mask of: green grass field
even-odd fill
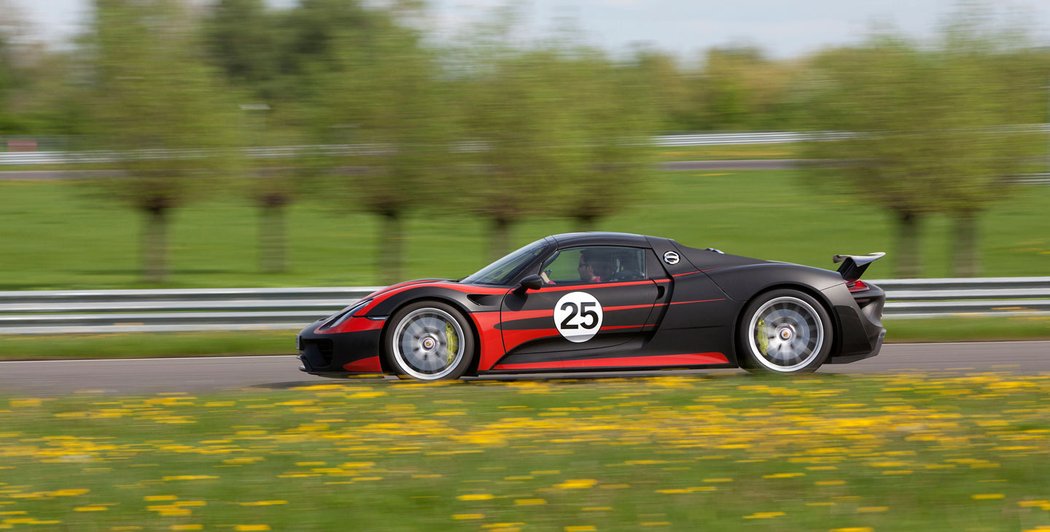
[[[1033,530],[1050,525],[1050,376],[967,375],[946,377],[916,374],[869,377],[822,375],[787,380],[740,376],[459,383],[443,386],[360,380],[273,391],[244,391],[197,397],[179,394],[138,397],[91,396],[0,399],[0,528],[50,530],[498,530],[584,531],[593,530]]]
[[[890,277],[893,250],[889,220],[883,212],[864,205],[863,199],[816,192],[791,171],[773,172],[691,172],[657,173],[639,188],[638,201],[621,213],[599,223],[598,229],[670,236],[687,245],[719,247],[727,252],[826,267],[833,253],[887,250],[892,256],[870,268],[868,278]],[[260,273],[256,248],[257,213],[245,200],[227,196],[189,205],[173,214],[170,255],[173,272],[168,287],[190,287],[370,285],[378,282],[374,260],[378,247],[375,217],[363,214],[347,214],[316,200],[299,202],[290,210],[290,272],[273,275]],[[65,183],[0,181],[0,290],[115,288],[139,288],[139,218],[136,212],[116,202],[89,195],[84,187]],[[986,276],[1045,275],[1050,271],[1050,186],[1019,187],[1012,198],[995,206],[981,221],[981,246]],[[417,212],[406,224],[406,277],[461,277],[488,263],[486,221],[463,215]],[[921,238],[927,277],[947,276],[951,241],[944,217],[930,218]],[[561,219],[531,219],[513,228],[514,243],[522,244],[548,234],[573,230],[570,221]]]

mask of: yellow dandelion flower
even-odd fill
[[[89,493],[90,489],[79,488],[77,489],[61,489],[50,492],[49,491],[49,495],[55,497],[67,497],[78,496],[83,495]]]
[[[109,510],[106,506],[97,505],[89,505],[76,507],[74,509],[75,512],[100,512]]]
[[[839,528],[833,529],[829,532],[874,532],[874,529],[870,527],[845,527],[843,528]]]
[[[744,515],[744,519],[769,519],[779,517],[786,515],[785,512],[773,511],[771,512],[758,512],[745,516]]]
[[[169,529],[173,531],[199,531],[204,529],[204,526],[201,524],[179,524],[175,525],[172,525]]]
[[[870,506],[866,507],[859,507],[856,512],[863,513],[879,513],[888,511],[890,507],[884,506]]]
[[[238,503],[240,506],[251,507],[267,506],[282,505],[288,504],[287,500],[262,500],[260,501],[255,501]]]
[[[1050,501],[1046,500],[1025,500],[1018,502],[1018,506],[1026,508],[1033,507],[1042,507],[1048,505],[1050,505]]]
[[[531,506],[544,505],[548,502],[544,499],[540,498],[526,498],[524,499],[515,499],[515,505],[520,506]]]
[[[598,482],[594,479],[570,479],[554,486],[557,488],[566,490],[573,489],[586,489],[594,487]]]
[[[376,464],[373,462],[347,462],[340,465],[339,467],[349,469],[370,468]]]
[[[144,500],[148,502],[156,502],[173,501],[178,499],[178,497],[174,495],[151,495],[149,496],[145,496]]]
[[[793,478],[805,476],[805,473],[796,472],[794,473],[780,473],[764,475],[762,478],[765,479],[778,479]]]
[[[236,532],[265,532],[271,530],[270,526],[266,524],[238,524],[233,527]]]
[[[205,480],[218,479],[218,476],[208,475],[176,475],[174,476],[165,476],[161,479],[164,481],[188,481]]]
[[[478,501],[489,500],[494,499],[494,495],[486,493],[481,493],[479,494],[466,494],[458,496],[457,495],[457,499],[463,501]]]
[[[188,509],[169,505],[165,505],[163,506],[148,506],[147,510],[156,512],[162,516],[170,516],[174,517],[183,516],[188,516],[192,515],[192,511]]]
[[[478,520],[482,519],[486,516],[480,513],[465,513],[461,514],[454,514],[450,517],[455,520]]]
[[[598,529],[592,525],[573,525],[564,527],[564,532],[594,532]]]
[[[999,493],[984,493],[980,494],[974,494],[970,497],[974,500],[995,500],[1004,499],[1006,495]]]

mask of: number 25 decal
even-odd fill
[[[601,305],[595,297],[585,292],[571,292],[560,298],[555,306],[554,319],[557,328],[560,334],[569,341],[577,343],[585,342],[594,337],[600,329],[603,319],[603,313]]]

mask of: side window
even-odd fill
[[[645,250],[638,248],[603,246],[594,246],[565,249],[560,251],[543,264],[541,275],[548,284],[566,285],[644,280],[648,278],[647,274]]]

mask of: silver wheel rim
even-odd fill
[[[421,380],[438,380],[452,373],[464,356],[463,330],[458,321],[445,311],[435,308],[423,308],[413,311],[400,320],[392,337],[392,352],[396,363],[405,374]]]
[[[796,371],[809,365],[820,354],[824,339],[824,328],[819,314],[810,304],[796,297],[784,296],[775,298],[765,303],[753,314],[749,324],[749,346],[755,359],[767,368],[773,371],[786,373]]]

